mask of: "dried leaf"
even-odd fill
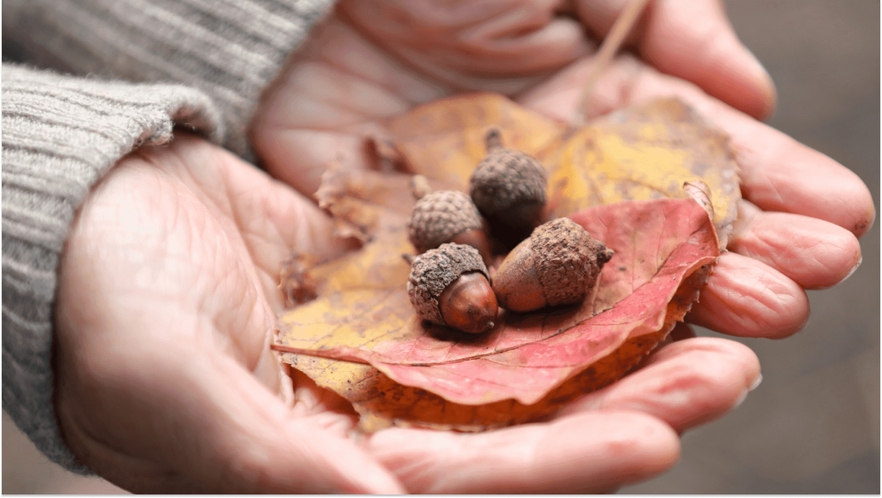
[[[617,253],[604,268],[597,297],[575,308],[527,314],[503,314],[491,332],[475,338],[442,327],[427,325],[416,318],[402,287],[409,269],[404,261],[396,262],[395,278],[383,280],[389,287],[377,289],[378,278],[363,269],[377,270],[374,258],[390,249],[387,245],[378,253],[370,246],[335,272],[347,275],[346,285],[284,315],[281,324],[280,343],[299,352],[344,360],[368,362],[398,383],[425,388],[451,401],[464,404],[484,404],[511,398],[531,405],[555,387],[633,337],[658,331],[665,322],[667,306],[684,279],[719,255],[713,227],[703,208],[693,201],[668,199],[646,202],[624,202],[586,210],[571,217]],[[384,246],[385,239],[375,245]]]
[[[392,120],[388,125],[390,136],[413,172],[443,180],[464,191],[471,172],[485,154],[484,136],[491,127],[500,129],[505,145],[534,156],[550,171],[548,198],[558,201],[553,214],[559,217],[589,207],[625,200],[642,200],[668,197],[686,198],[682,185],[688,181],[702,181],[710,188],[715,214],[714,222],[723,248],[736,214],[736,204],[740,197],[740,182],[725,134],[709,126],[689,107],[675,99],[656,100],[642,107],[625,109],[608,115],[578,130],[572,130],[541,115],[521,108],[506,98],[493,94],[480,94],[451,98],[431,103]]]
[[[367,365],[304,355],[286,355],[286,361],[312,378],[322,380],[319,384],[349,400],[360,415],[359,429],[369,433],[392,426],[443,429],[473,432],[544,419],[554,413],[567,403],[584,394],[606,386],[623,376],[643,359],[647,353],[668,333],[668,329],[630,339],[612,353],[593,364],[579,374],[551,392],[535,404],[525,405],[514,400],[508,400],[479,405],[466,405],[454,403],[426,390],[402,385],[393,381],[377,369]],[[672,319],[671,326],[677,321]]]
[[[391,120],[386,124],[395,147],[413,172],[444,182],[454,189],[466,191],[469,177],[477,164],[486,153],[485,135],[492,127],[500,130],[506,146],[536,156],[545,148],[558,146],[567,130],[565,126],[550,119],[520,107],[505,97],[495,94],[476,94],[445,99],[419,107],[408,113]]]
[[[736,215],[736,204],[740,196],[740,181],[729,149],[727,136],[703,123],[698,116],[678,100],[660,100],[640,108],[623,110],[609,115],[576,132],[559,148],[540,158],[551,170],[549,182],[566,181],[566,189],[556,213],[559,217],[586,207],[605,204],[625,199],[685,198],[688,194],[682,189],[685,182],[702,182],[709,188],[714,212],[714,221],[720,237],[720,247],[724,247]]]
[[[280,283],[279,287],[285,299],[285,307],[292,307],[309,301],[317,297],[316,284],[308,270],[320,263],[319,259],[313,255],[294,252],[283,262],[279,277]]]
[[[729,233],[739,195],[738,180],[725,136],[708,127],[681,102],[669,100],[613,114],[575,131],[497,95],[480,94],[437,101],[390,120],[368,142],[386,168],[393,164],[429,178],[435,187],[465,189],[470,174],[485,153],[484,137],[490,128],[500,129],[505,145],[535,156],[550,170],[549,203],[555,216],[569,215],[617,253],[605,267],[597,296],[577,307],[530,314],[505,314],[491,333],[477,338],[418,321],[404,291],[410,266],[399,256],[413,252],[403,227],[413,204],[409,174],[372,171],[346,172],[330,168],[319,194],[320,204],[337,218],[339,231],[367,242],[362,249],[312,270],[318,298],[280,316],[279,348],[300,354],[284,354],[284,359],[323,386],[347,398],[361,415],[360,427],[368,432],[393,424],[476,431],[545,417],[576,396],[611,383],[629,371],[659,343],[691,307],[723,242],[716,233]]]

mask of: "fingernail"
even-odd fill
[[[732,406],[731,409],[734,409],[741,405],[747,397],[749,390],[744,390],[739,397]]]
[[[839,283],[843,282],[853,275],[861,264],[863,259],[862,254],[858,261],[849,272]]]
[[[771,82],[771,77],[767,70],[760,60],[756,55],[749,47],[745,46],[746,50],[753,59],[753,63],[754,63],[756,67],[754,70],[756,75]]]
[[[762,383],[763,377],[761,373],[754,379],[754,380],[750,386],[748,387],[747,391],[750,392],[756,389]]]

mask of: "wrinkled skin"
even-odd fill
[[[265,167],[280,183],[216,146],[182,133],[169,148],[143,148],[120,162],[95,190],[80,211],[62,259],[56,312],[56,407],[63,435],[75,454],[100,475],[129,490],[160,492],[217,491],[248,492],[604,492],[667,471],[679,457],[678,433],[717,417],[737,405],[761,377],[755,354],[731,340],[691,337],[686,325],[638,371],[607,388],[576,401],[551,421],[477,434],[393,428],[355,441],[347,436],[355,421],[343,402],[295,374],[293,409],[281,367],[268,347],[281,299],[275,277],[290,249],[332,255],[349,248],[331,236],[331,222],[308,200],[328,159],[366,168],[357,133],[372,121],[459,91],[492,90],[507,93],[529,108],[563,119],[572,115],[594,46],[576,20],[601,37],[614,19],[621,2],[586,1],[567,6],[574,17],[553,16],[560,2],[471,2],[445,7],[440,2],[403,0],[376,6],[366,1],[346,2],[310,36],[310,45],[291,59],[253,122],[252,142]],[[849,274],[861,258],[856,238],[867,230],[875,217],[867,188],[846,168],[754,120],[772,112],[775,92],[762,70],[735,38],[717,2],[654,2],[630,41],[645,61],[622,55],[603,75],[590,102],[594,114],[661,96],[677,95],[732,136],[744,180],[741,220],[690,321],[727,333],[753,337],[784,337],[799,329],[809,313],[804,289],[831,286]],[[434,2],[443,12],[426,13]]]
[[[745,346],[719,339],[693,339],[674,343],[657,353],[644,369],[612,387],[579,401],[552,421],[475,435],[393,428],[356,443],[346,437],[356,420],[340,399],[320,389],[302,375],[295,376],[294,408],[284,400],[291,387],[282,382],[282,368],[268,347],[281,301],[275,274],[290,249],[331,255],[347,248],[331,236],[331,223],[309,200],[223,150],[194,137],[179,135],[170,147],[145,148],[122,161],[99,185],[79,214],[63,260],[58,302],[56,406],[64,437],[76,455],[100,475],[129,490],[145,492],[379,492],[602,491],[651,476],[672,466],[679,454],[677,432],[720,415],[736,404],[759,377],[758,359]]]

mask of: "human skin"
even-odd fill
[[[846,278],[862,260],[858,240],[871,226],[876,215],[870,193],[859,177],[842,165],[756,120],[773,112],[775,90],[766,73],[735,36],[719,1],[653,1],[629,41],[642,58],[622,54],[602,73],[588,102],[588,118],[661,97],[679,97],[729,136],[741,178],[743,199],[739,204],[739,217],[727,249],[687,321],[736,336],[783,338],[801,329],[809,317],[809,305],[805,290],[829,287]],[[341,2],[334,16],[317,29],[267,94],[253,125],[252,140],[268,172],[305,193],[313,193],[327,164],[335,163],[354,168],[368,168],[371,160],[364,151],[361,134],[378,120],[404,112],[424,102],[468,91],[500,91],[528,109],[562,121],[570,120],[582,98],[583,84],[593,65],[593,43],[584,30],[603,35],[624,3],[620,1],[540,2],[505,0],[476,4],[454,3],[440,9],[432,0],[410,2]],[[566,6],[574,17],[554,15]]]
[[[431,2],[384,3],[387,8],[346,1],[310,37],[309,45],[292,58],[265,98],[252,127],[252,141],[264,167],[277,181],[215,146],[181,133],[168,148],[145,148],[121,161],[96,189],[79,212],[61,264],[56,317],[56,407],[63,435],[75,454],[99,474],[129,490],[163,492],[210,491],[254,492],[596,492],[648,478],[673,466],[679,454],[678,433],[719,416],[737,404],[760,377],[756,357],[748,348],[724,339],[688,338],[661,347],[639,371],[603,390],[575,402],[550,421],[477,434],[391,428],[355,442],[347,437],[355,418],[342,402],[295,372],[293,406],[279,364],[268,348],[281,299],[274,278],[290,249],[334,255],[348,249],[331,235],[331,222],[307,199],[331,159],[353,168],[367,167],[358,132],[370,123],[440,97],[475,90],[501,91],[526,107],[566,120],[579,102],[582,82],[592,63],[593,43],[579,23],[598,36],[609,28],[622,2],[575,2],[569,10],[576,16],[554,16],[562,2],[469,2],[445,16],[420,14]],[[772,112],[775,93],[766,75],[735,38],[717,2],[654,2],[630,41],[642,57],[620,56],[604,73],[591,100],[592,113],[600,113],[663,96],[678,96],[731,135],[744,182],[741,220],[689,320],[726,333],[754,337],[784,337],[799,329],[809,313],[804,289],[830,286],[847,276],[861,258],[856,238],[870,228],[874,215],[867,188],[844,167],[755,120]],[[785,240],[804,250],[781,258],[780,243]],[[491,5],[486,12],[468,11],[470,5]],[[401,29],[393,28],[403,12],[409,16]],[[702,47],[684,55],[682,47]]]
[[[549,421],[477,434],[411,429],[388,429],[368,437],[349,439],[357,418],[346,402],[295,371],[292,384],[269,346],[282,300],[276,281],[281,261],[293,250],[333,255],[349,249],[347,243],[334,238],[332,221],[305,197],[224,150],[195,137],[180,133],[169,147],[146,147],[122,160],[96,188],[78,214],[62,260],[57,302],[55,351],[56,409],[63,436],[75,455],[98,474],[125,489],[138,492],[434,492],[601,492],[651,477],[673,465],[679,456],[679,432],[725,413],[743,399],[759,377],[759,363],[750,349],[725,339],[693,338],[671,343],[655,353],[641,370],[611,386],[579,400]]]

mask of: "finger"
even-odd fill
[[[779,272],[761,262],[733,253],[724,253],[718,260],[699,299],[685,319],[689,322],[731,335],[747,337],[781,338],[789,336],[803,328],[809,318],[809,302],[804,290],[797,284]]]
[[[870,227],[875,217],[875,208],[869,190],[858,176],[832,159],[792,139],[781,132],[740,113],[712,98],[691,84],[659,73],[630,57],[622,56],[609,66],[595,86],[588,107],[602,113],[648,102],[654,99],[676,97],[693,107],[707,121],[728,134],[735,161],[738,165],[743,195],[763,210],[787,212],[817,218],[840,226],[861,237]],[[591,60],[584,60],[520,99],[525,106],[558,119],[567,119],[581,97],[579,82],[590,72]]]
[[[383,2],[378,5],[355,1],[341,3],[340,11],[346,19],[373,40],[379,40],[394,56],[451,87],[468,91],[496,91],[502,93],[513,93],[541,77],[545,72],[559,68],[588,53],[590,49],[581,25],[569,17],[554,17],[554,10],[561,2],[557,0],[542,0],[527,2],[502,2],[478,4],[467,2]]]
[[[639,370],[608,387],[585,396],[565,408],[560,415],[588,411],[625,410],[645,413],[668,423],[675,431],[680,432],[717,418],[740,404],[751,389],[755,387],[761,378],[759,361],[754,353],[745,346],[730,340],[714,338],[692,338],[667,345],[651,355],[646,364]]]
[[[674,0],[657,0],[649,4],[635,42],[642,58],[662,72],[690,81],[711,95],[749,115],[761,119],[769,117],[774,110],[776,98],[775,88],[769,75],[752,53],[740,42],[726,15],[723,4],[717,0],[706,0],[685,2]],[[583,0],[577,3],[577,13],[589,29],[604,37],[627,2],[621,0]]]
[[[624,484],[646,479],[670,468],[679,457],[679,440],[667,425],[651,417],[638,413],[611,410],[603,413],[580,413],[548,423],[524,425],[485,433],[471,434],[413,429],[388,429],[375,434],[368,440],[368,448],[387,467],[393,470],[410,492],[433,493],[579,493],[608,491]]]
[[[785,275],[804,288],[817,289],[833,286],[847,278],[861,262],[861,249],[857,239],[851,232],[833,224],[813,218],[786,213],[763,212],[747,201],[741,201],[738,216],[728,247],[732,251],[764,263]]]

